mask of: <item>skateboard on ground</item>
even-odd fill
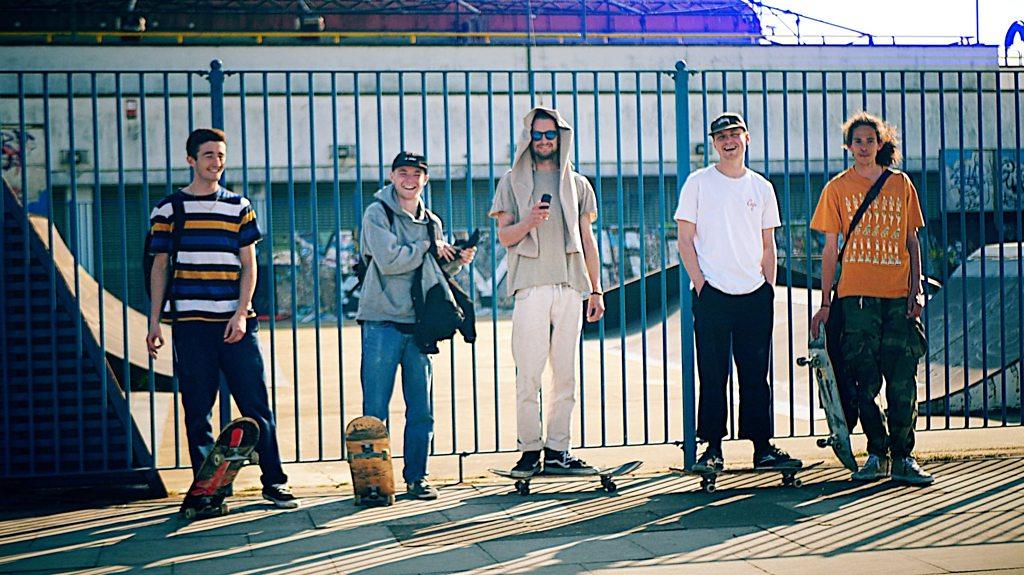
[[[642,461],[632,461],[617,466],[601,468],[596,468],[589,472],[568,474],[562,473],[550,473],[546,471],[542,471],[531,476],[523,478],[513,476],[509,470],[501,469],[488,469],[493,474],[501,477],[515,480],[515,491],[524,497],[530,494],[530,482],[537,479],[544,480],[589,479],[598,478],[601,484],[600,488],[609,493],[617,492],[617,485],[612,478],[633,472],[642,465]]]
[[[259,426],[254,419],[243,417],[232,421],[221,431],[212,448],[206,456],[188,491],[180,509],[181,515],[189,520],[199,517],[212,517],[226,515],[229,507],[222,501],[228,493],[239,470],[248,463],[258,464],[258,454],[254,451],[260,435]]]
[[[817,382],[819,401],[824,410],[830,432],[828,438],[817,439],[817,445],[822,448],[830,446],[841,463],[851,471],[857,471],[857,463],[852,451],[848,427],[839,393],[837,380],[828,354],[825,332],[823,326],[818,338],[809,340],[808,349],[808,357],[797,358],[797,365],[812,367]]]
[[[352,420],[346,428],[345,434],[347,458],[351,470],[355,504],[368,506],[391,505],[395,503],[395,486],[388,430],[381,420],[371,416],[362,416]]]
[[[707,493],[714,493],[717,489],[716,482],[719,475],[740,474],[754,474],[777,473],[782,474],[782,486],[797,488],[801,488],[804,482],[796,475],[823,464],[819,461],[799,468],[767,468],[763,469],[751,468],[726,468],[722,471],[706,473],[692,471],[676,467],[669,468],[674,472],[683,475],[695,475],[701,477],[701,489]]]

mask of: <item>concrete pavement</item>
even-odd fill
[[[356,509],[346,486],[300,486],[303,507],[289,512],[267,506],[253,490],[232,497],[233,512],[226,517],[190,523],[176,517],[179,498],[122,503],[97,503],[89,493],[63,492],[61,499],[26,493],[0,508],[0,573],[237,573],[262,574],[349,573],[369,574],[500,573],[701,573],[858,573],[934,574],[945,573],[1024,573],[1024,458],[1020,453],[1021,427],[958,434],[995,437],[989,442],[1004,445],[1002,456],[968,456],[962,451],[934,449],[924,456],[938,480],[932,487],[915,488],[888,483],[854,484],[846,471],[833,465],[806,472],[802,489],[780,488],[777,475],[739,475],[720,479],[716,494],[699,493],[697,478],[672,475],[649,466],[641,474],[623,479],[613,496],[595,490],[596,482],[576,480],[535,483],[531,497],[516,496],[507,482],[481,479],[443,487],[439,501],[425,502],[401,499],[393,508]]]

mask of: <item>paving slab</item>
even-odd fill
[[[896,573],[903,575],[927,575],[946,574],[946,570],[921,560],[901,551],[875,551],[845,555],[840,557],[832,556],[808,555],[797,557],[783,557],[751,559],[751,564],[767,573],[774,575],[818,575],[824,573],[847,573],[854,571],[859,575],[890,575]]]

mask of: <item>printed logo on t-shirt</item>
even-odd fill
[[[753,212],[757,209],[758,205],[758,203],[752,198],[747,200],[746,205],[748,207],[749,211]]]

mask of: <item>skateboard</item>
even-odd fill
[[[493,474],[501,477],[515,480],[515,491],[522,496],[530,495],[530,484],[533,479],[547,480],[589,478],[598,477],[602,489],[608,493],[613,493],[617,491],[617,485],[612,478],[633,472],[642,465],[642,461],[632,461],[617,466],[601,468],[597,468],[590,472],[573,474],[553,473],[542,471],[531,476],[523,478],[513,476],[509,470],[501,469],[488,469]]]
[[[797,365],[812,367],[818,384],[818,396],[825,413],[830,433],[827,438],[818,439],[816,443],[820,448],[831,447],[837,457],[846,468],[852,471],[857,471],[857,463],[852,451],[848,425],[845,417],[837,381],[827,350],[827,343],[823,327],[818,338],[810,340],[808,347],[808,357],[797,358]]]
[[[241,467],[249,463],[258,464],[258,454],[254,451],[260,435],[259,426],[254,419],[243,417],[231,421],[220,433],[213,446],[205,458],[188,491],[180,509],[181,515],[189,520],[204,517],[222,516],[228,513],[228,507],[223,501]]]
[[[395,503],[395,487],[388,431],[385,425],[381,420],[371,416],[363,416],[354,419],[347,425],[345,433],[347,459],[351,470],[355,505],[376,506],[382,505],[389,506]]]
[[[780,469],[776,468],[765,469],[747,468],[727,468],[721,471],[708,473],[697,472],[671,466],[670,470],[681,475],[695,475],[701,477],[701,489],[707,493],[714,493],[717,489],[716,483],[718,476],[732,474],[754,474],[777,473],[782,474],[782,485],[787,487],[800,488],[804,484],[797,474],[819,466],[823,463],[819,461],[799,468]]]

